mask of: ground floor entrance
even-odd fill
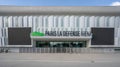
[[[39,37],[35,36],[31,36],[33,48],[33,53],[35,51],[39,52],[40,50],[40,53],[78,53],[82,51],[83,50],[84,52],[84,49],[88,49],[86,48],[90,46],[91,38],[92,37],[81,37],[73,36],[69,37],[63,36],[65,37],[61,36],[45,36]],[[31,48],[30,49],[31,51]]]
[[[86,45],[86,41],[79,41],[79,42],[67,42],[65,41],[65,42],[36,41],[36,46],[35,46],[36,48],[42,48],[43,49],[42,51],[45,49],[46,49],[46,51],[49,51],[50,53],[73,53],[73,49],[75,49],[75,48],[82,48],[88,46]],[[47,48],[49,48],[47,49]],[[49,50],[48,50],[49,49]]]
[[[61,48],[64,47],[62,48],[67,47],[77,47],[75,48],[80,47],[86,47],[87,45],[86,46],[86,41],[73,42],[49,42],[45,41],[47,42],[43,41],[45,42],[41,41],[36,41],[36,47],[57,47]]]

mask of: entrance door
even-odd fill
[[[65,52],[69,53],[67,52],[73,52],[73,48],[81,48],[86,47],[86,41],[74,42],[46,42],[36,41],[36,47],[38,48],[42,48],[45,50],[43,51],[41,49],[41,52],[44,52],[44,51],[52,53],[67,53]]]
[[[46,42],[36,41],[36,47],[50,47],[50,42]]]
[[[74,42],[46,42],[36,41],[36,47],[53,47],[62,48],[67,47],[65,48],[70,47],[75,47],[73,48],[79,47],[77,48],[87,47],[86,42],[87,41]]]

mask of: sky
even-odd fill
[[[0,5],[9,5],[24,6],[120,6],[120,0],[0,0]]]

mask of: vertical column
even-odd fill
[[[13,27],[13,22],[12,24],[13,20],[12,22],[12,16],[9,16],[8,19],[8,27]]]
[[[3,33],[2,38],[2,46],[5,46],[6,41],[5,43],[6,33],[6,27],[8,27],[8,18],[9,17],[5,16],[3,18],[4,27],[2,29],[2,35]]]
[[[8,28],[5,28],[5,32],[6,36],[4,38],[5,45],[8,45]]]
[[[89,26],[91,27],[95,27],[95,17],[94,16],[90,16],[89,19],[89,24],[90,22]]]
[[[33,27],[33,18],[34,17],[30,16],[28,18],[28,27]]]
[[[99,27],[105,27],[105,17],[103,16],[102,15],[99,19]]]
[[[75,20],[74,16],[70,16],[69,20],[71,20],[67,23],[70,23],[70,27],[73,28],[75,27]]]
[[[0,28],[3,28],[4,24],[3,26],[3,16],[0,16]]]
[[[42,16],[39,16],[38,19],[38,24],[37,31],[41,32],[41,28],[44,26],[42,26],[43,20]]]
[[[84,27],[87,28],[88,20],[88,16],[85,16],[84,21]]]
[[[33,31],[37,31],[38,24],[37,17],[35,16],[33,16]]]
[[[4,37],[0,38],[2,39],[2,46],[6,46],[5,45]]]
[[[23,18],[23,27],[28,27],[28,18],[29,17],[25,16]]]
[[[114,21],[114,16],[113,16],[109,18],[109,27],[114,27],[114,23],[115,19]]]
[[[23,18],[24,17],[20,16],[18,18],[18,27],[23,27]]]
[[[79,20],[80,22],[80,28],[84,28],[84,22],[85,24],[84,16],[80,16]]]
[[[113,27],[118,28],[119,28],[120,23],[120,19],[117,15],[117,17],[115,17],[115,26]]]
[[[63,23],[64,19],[63,18],[65,17],[62,16],[57,16],[56,19],[57,25],[58,27],[56,28],[63,28],[64,26],[64,21]]]
[[[54,27],[56,32],[58,28],[58,18],[57,17],[59,16],[54,16]]]
[[[17,27],[18,25],[17,16],[14,16],[13,19],[13,27]]]
[[[8,27],[8,18],[9,17],[5,16],[3,18],[4,27]]]
[[[78,31],[79,27],[79,19],[78,21],[79,17],[78,16],[74,16],[75,20],[74,19],[75,25],[75,31]]]
[[[63,17],[64,16],[59,16],[58,20],[60,24],[61,29],[63,26],[64,28]]]
[[[48,22],[48,16],[44,16],[43,21],[43,29],[42,27],[43,32],[45,32],[45,28],[50,28]]]
[[[119,37],[120,39],[119,34],[120,36],[119,32],[120,33],[119,29],[119,25],[120,19],[119,21],[120,18],[119,17],[115,17],[115,24],[114,22],[115,26],[114,24],[115,31],[114,34],[115,34],[114,39],[114,43],[115,45],[113,46],[118,47],[119,45]]]
[[[53,19],[54,24],[53,28],[54,26],[54,31],[56,31],[56,27],[55,23],[56,25],[55,15]]]
[[[2,29],[3,27],[2,16],[0,16],[0,48],[2,45],[2,39],[1,41],[2,37]]]
[[[69,25],[69,21],[68,17],[70,16],[64,16],[64,28],[68,27],[69,26],[68,23]],[[70,23],[72,23],[72,19],[71,17]]]
[[[48,18],[47,27],[51,28],[52,26],[53,28],[53,21],[54,23],[53,16],[49,16]]]
[[[109,27],[109,16],[106,16],[105,19],[105,27]]]

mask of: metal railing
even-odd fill
[[[62,48],[64,47],[60,48],[61,47],[57,48],[52,48],[54,47],[50,48],[30,48],[26,47],[28,48],[19,48],[19,52],[22,53],[110,53],[114,52],[114,49],[113,48],[109,49],[111,48],[107,49],[109,48],[102,49],[104,48],[97,49],[99,48],[72,48],[74,47],[70,48],[71,47],[65,48],[66,47]]]

